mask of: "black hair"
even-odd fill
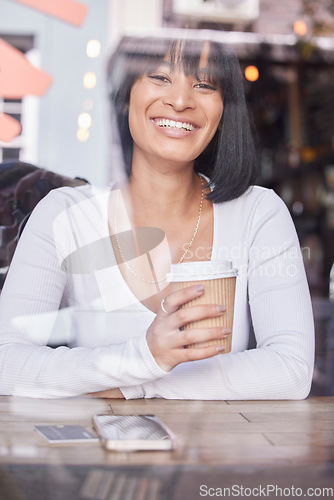
[[[222,120],[211,142],[195,161],[194,167],[196,172],[204,174],[209,178],[212,190],[206,197],[213,202],[218,203],[238,198],[254,183],[257,171],[257,161],[251,126],[245,99],[242,74],[237,57],[231,48],[215,40],[210,40],[208,57],[205,69],[206,76],[217,84],[222,94],[224,104]],[[132,153],[133,143],[129,128],[128,117],[128,107],[131,89],[134,83],[140,76],[153,70],[167,57],[171,66],[180,65],[186,74],[197,74],[200,67],[201,56],[206,40],[193,38],[175,39],[164,37],[124,37],[109,60],[107,71],[110,102],[115,112],[127,175],[131,176]]]
[[[6,160],[0,163],[0,184],[2,188],[4,188],[16,183],[23,177],[35,171],[37,168],[36,166],[30,163],[24,162],[17,160]]]

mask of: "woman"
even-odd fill
[[[105,190],[94,190],[91,186],[55,190],[40,203],[32,214],[16,251],[1,299],[1,393],[36,397],[57,397],[87,393],[103,396],[132,398],[153,397],[194,399],[297,399],[308,396],[312,374],[314,348],[312,310],[296,233],[285,205],[272,191],[252,186],[257,168],[245,103],[240,70],[235,56],[223,46],[213,41],[202,40],[198,39],[169,40],[162,38],[124,39],[111,59],[109,70],[110,93],[125,160],[126,181]],[[181,305],[201,295],[202,287],[192,287],[171,294],[165,278],[172,262],[210,260],[231,260],[239,271],[235,304],[232,352],[223,356],[218,346],[184,349],[185,344],[224,338],[232,332],[213,328],[184,331],[181,327],[192,321],[224,314],[225,304],[217,304],[180,309]],[[49,348],[50,334],[59,331],[70,332],[69,347]],[[251,317],[258,347],[248,350]]]

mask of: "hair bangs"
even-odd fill
[[[176,39],[171,41],[169,48],[164,60],[168,62],[172,68],[177,67],[183,71],[187,75],[193,75],[199,80],[204,79],[215,85],[221,89],[223,76],[223,69],[221,65],[217,64],[217,51],[214,43],[203,40],[187,39]]]

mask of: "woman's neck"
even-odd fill
[[[193,170],[193,165],[188,165],[177,169],[157,168],[159,169],[146,168],[144,164],[137,168],[134,164],[129,183],[129,193],[134,211],[140,207],[141,210],[148,210],[152,214],[153,209],[156,216],[167,216],[170,218],[180,215],[185,215],[193,210],[193,202],[197,205],[201,190],[201,183],[199,177]]]

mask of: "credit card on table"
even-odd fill
[[[99,440],[95,435],[86,430],[83,426],[79,425],[46,425],[44,426],[35,426],[34,428],[50,443],[65,443],[98,442]]]

